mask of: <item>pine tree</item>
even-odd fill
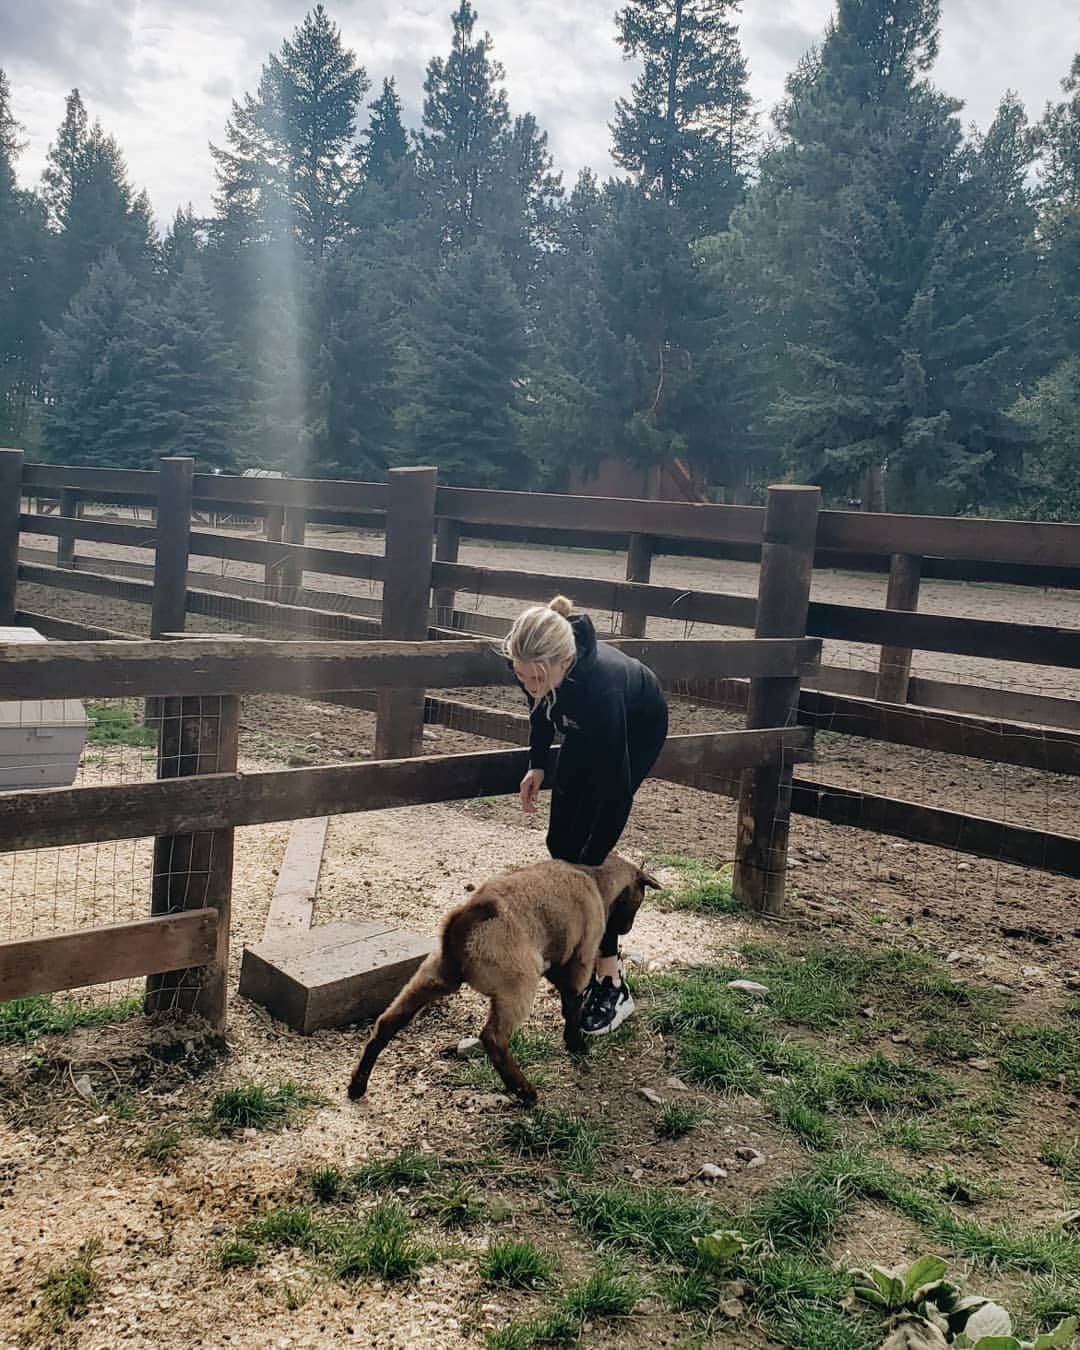
[[[528,113],[514,118],[513,127],[495,151],[502,162],[501,185],[493,234],[521,297],[531,301],[537,282],[540,263],[557,243],[557,208],[562,195],[561,175],[553,171],[553,162],[547,146],[547,133],[540,130],[533,115]]]
[[[143,379],[134,396],[133,412],[156,453],[196,456],[201,470],[235,470],[237,464],[236,443],[240,378],[237,363],[214,312],[211,296],[197,261],[187,261],[159,302],[147,302],[137,318],[143,344],[142,359]]]
[[[437,464],[442,481],[472,486],[522,489],[530,486],[531,470],[519,442],[518,426],[527,348],[525,316],[501,259],[482,244],[448,258],[419,302],[403,344],[397,424],[398,442],[397,463]]]
[[[644,190],[669,202],[679,200],[705,234],[724,228],[733,206],[741,199],[752,157],[756,123],[747,86],[748,74],[735,27],[728,16],[739,7],[736,0],[632,0],[616,16],[619,43],[627,57],[641,58],[643,67],[630,100],[618,100],[613,128],[615,161],[635,174]]]
[[[92,267],[86,285],[74,298],[52,338],[44,376],[48,396],[43,416],[43,438],[46,454],[55,462],[118,468],[146,468],[154,466],[156,449],[137,411],[137,397],[145,383],[144,332],[136,284],[111,251]]]
[[[190,202],[186,208],[178,208],[171,226],[162,242],[161,251],[162,262],[166,275],[174,281],[192,264],[197,262],[207,246],[205,223],[195,217]]]
[[[85,283],[92,269],[111,249],[124,269],[142,283],[149,283],[157,249],[151,206],[145,192],[136,194],[129,183],[124,159],[114,138],[107,135],[97,121],[90,127],[86,110],[77,88],[66,99],[65,116],[54,144],[50,147],[43,177],[43,195],[56,239],[51,322]]]
[[[402,119],[402,105],[393,78],[384,80],[381,94],[370,106],[371,117],[368,128],[363,134],[358,153],[365,181],[378,183],[386,189],[393,184],[400,170],[400,166],[410,158],[410,149],[407,135]]]
[[[48,244],[44,206],[38,198],[16,186],[15,165],[20,148],[19,127],[12,110],[7,75],[0,69],[0,437],[7,444],[29,445],[33,433],[31,418],[38,390],[40,366],[44,351],[44,336],[41,325],[46,299]]]
[[[453,33],[452,49],[448,59],[434,58],[429,62],[424,88],[423,131],[420,136],[420,175],[445,247],[464,250],[490,230],[497,217],[503,167],[500,150],[510,127],[503,68],[490,55],[492,44],[489,34],[473,41],[476,14],[468,0],[463,0],[452,17]]]
[[[1038,129],[1038,147],[1041,153],[1040,214],[1039,230],[1050,295],[1049,306],[1053,340],[1060,355],[1080,355],[1080,57],[1080,52],[1074,57],[1069,75],[1061,83],[1067,98],[1058,103],[1048,105]]]
[[[1022,188],[1021,129],[1011,108],[985,146],[962,147],[956,105],[922,79],[937,52],[938,0],[842,0],[824,43],[793,75],[779,121],[782,139],[763,159],[760,182],[734,221],[742,269],[740,285],[756,298],[770,382],[760,391],[761,408],[793,471],[846,501],[855,497],[880,508],[883,469],[887,468],[892,506],[950,511],[985,503],[997,470],[1015,463],[1021,433],[1005,414],[1025,373],[1023,353],[1009,348],[1025,327],[1022,298],[1031,223]]]
[[[231,220],[245,242],[294,237],[310,257],[320,257],[345,232],[347,200],[351,186],[350,155],[359,103],[370,86],[365,70],[357,65],[354,53],[343,47],[340,32],[319,3],[263,67],[257,93],[234,103],[226,130],[227,150],[211,146],[219,180],[218,211]]]

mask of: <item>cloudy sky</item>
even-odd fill
[[[19,164],[21,183],[36,186],[69,89],[78,85],[89,110],[120,141],[134,185],[148,189],[159,221],[168,222],[181,203],[208,212],[214,182],[207,142],[221,143],[231,100],[256,87],[261,64],[312,7],[301,0],[0,0],[0,62],[11,80],[14,109],[28,143]],[[580,0],[568,5],[546,0],[474,0],[481,27],[489,30],[506,71],[512,112],[532,111],[549,133],[552,152],[568,183],[583,164],[610,173],[608,124],[614,99],[626,92],[635,72],[613,42],[615,0]],[[933,77],[941,88],[966,102],[965,119],[985,128],[1004,89],[1016,89],[1032,116],[1059,93],[1059,84],[1080,44],[1080,11],[1075,0],[943,0],[941,55]],[[431,55],[447,52],[453,0],[324,0],[376,87],[386,75],[394,75],[411,125],[419,123],[424,66]],[[750,67],[750,90],[765,112],[777,101],[786,74],[804,51],[821,36],[834,0],[744,0],[740,34]]]

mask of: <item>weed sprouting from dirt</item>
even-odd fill
[[[291,1082],[286,1082],[273,1089],[254,1083],[224,1090],[216,1094],[211,1103],[209,1119],[212,1127],[225,1134],[244,1129],[269,1129],[282,1126],[295,1114],[301,1110],[323,1104],[323,1099]]]
[[[101,1296],[102,1288],[101,1280],[93,1265],[101,1250],[100,1240],[92,1238],[81,1245],[76,1255],[68,1262],[49,1271],[44,1282],[43,1296],[49,1320],[58,1329],[65,1321],[83,1316],[91,1304]]]

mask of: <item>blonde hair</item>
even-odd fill
[[[577,653],[573,630],[567,618],[572,609],[572,601],[559,594],[545,606],[539,605],[528,608],[515,620],[503,644],[504,656],[513,661],[549,665],[572,662]]]

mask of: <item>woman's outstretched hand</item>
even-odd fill
[[[523,812],[527,814],[535,814],[537,807],[538,795],[545,776],[543,769],[530,769],[523,778],[520,785],[520,799]]]

